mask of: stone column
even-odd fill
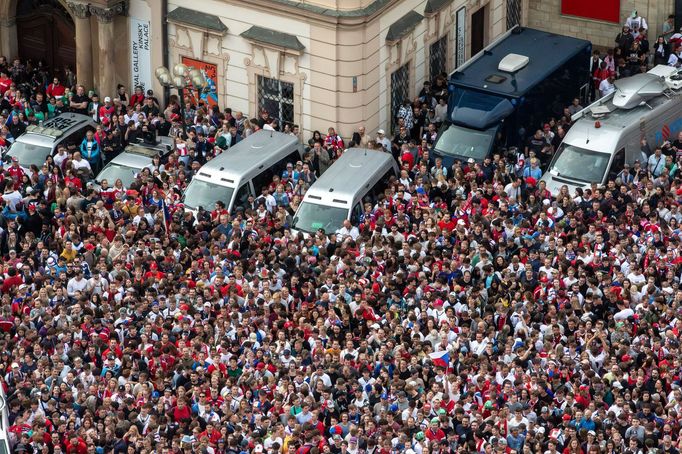
[[[98,21],[99,65],[99,79],[97,85],[97,89],[101,98],[108,96],[115,96],[116,91],[115,68],[115,54],[114,50],[116,45],[114,23],[114,18],[125,11],[125,3],[120,3],[110,8],[103,8],[94,6],[90,6],[90,12],[95,15]]]
[[[5,56],[10,63],[14,57],[18,56],[18,45],[16,21],[15,17],[6,18],[0,19],[0,54]]]
[[[90,12],[87,4],[75,2],[68,2],[67,5],[73,17],[75,26],[76,58],[76,64],[75,73],[77,78],[77,82],[85,86],[87,90],[92,87],[93,81],[92,54],[91,32],[90,21]]]

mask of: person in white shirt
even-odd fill
[[[74,171],[78,171],[82,169],[85,169],[91,172],[91,168],[90,164],[87,160],[83,159],[82,158],[81,154],[77,151],[78,152],[74,152],[74,156],[72,161],[71,162]]]
[[[2,199],[4,200],[8,207],[12,211],[16,211],[16,207],[18,203],[22,201],[22,197],[19,191],[15,190],[12,185],[8,185],[5,191],[5,194],[2,195]]]
[[[636,265],[632,267],[632,271],[626,276],[629,281],[634,285],[639,287],[643,286],[646,282],[646,278],[641,272],[640,268]]]
[[[88,281],[87,289],[94,294],[102,295],[107,292],[108,292],[109,284],[105,278],[100,275],[100,271],[98,269],[94,269],[92,273],[92,277]]]
[[[602,97],[603,97],[615,91],[614,79],[614,75],[610,74],[606,79],[602,80],[600,84],[599,85],[599,89],[601,96]]]
[[[53,160],[56,165],[61,168],[63,163],[68,157],[67,151],[65,146],[61,145],[58,148],[58,153],[54,156]]]
[[[337,241],[342,242],[345,238],[349,236],[355,241],[359,236],[359,229],[351,224],[350,220],[346,219],[343,223],[343,226],[336,231],[337,237]]]
[[[516,179],[505,186],[504,191],[506,193],[510,200],[516,202],[521,194],[521,179]]]
[[[391,142],[385,135],[385,131],[382,129],[378,129],[377,134],[376,143],[380,144],[386,152],[391,152],[392,147]]]
[[[634,10],[631,15],[627,19],[625,24],[629,26],[631,30],[648,30],[648,25],[645,18],[641,16],[639,16],[637,10]]]
[[[70,279],[67,284],[67,295],[70,297],[74,297],[77,292],[81,292],[85,291],[88,285],[88,281],[83,278],[83,273],[82,269],[78,268],[76,270],[76,276]]]

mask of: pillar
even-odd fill
[[[6,57],[9,62],[18,55],[18,45],[16,21],[14,17],[0,19],[0,54]]]
[[[99,79],[97,85],[97,90],[101,98],[108,96],[115,96],[116,92],[116,85],[115,48],[117,44],[115,38],[114,18],[125,11],[124,3],[120,3],[110,8],[103,8],[94,6],[90,6],[90,12],[97,18],[98,24],[98,43],[100,68],[99,71]]]
[[[86,86],[86,91],[92,87],[93,81],[92,54],[92,50],[90,20],[90,12],[87,4],[75,2],[69,2],[67,5],[73,17],[75,28],[76,56],[76,65],[75,72],[78,83]]]

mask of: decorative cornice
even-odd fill
[[[121,2],[109,8],[105,8],[94,6],[90,6],[90,12],[97,17],[98,22],[103,23],[111,23],[116,16],[125,14],[126,8],[126,2]]]
[[[84,3],[72,2],[68,2],[67,5],[70,12],[77,18],[84,19],[90,16],[89,5]]]

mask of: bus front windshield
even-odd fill
[[[344,208],[324,206],[304,201],[300,205],[293,221],[292,228],[310,233],[313,233],[320,229],[324,229],[327,234],[335,232],[343,226],[343,221],[348,218],[348,209]]]
[[[489,153],[497,127],[482,131],[467,128],[452,124],[441,133],[435,145],[434,149],[444,155],[459,158],[465,160],[472,158],[477,161],[483,161]]]
[[[607,170],[610,158],[610,154],[593,151],[568,144],[564,142],[560,146],[550,167],[549,172],[554,175],[576,181],[580,181],[588,183],[601,183]]]
[[[197,209],[201,207],[209,211],[214,209],[214,204],[218,201],[223,201],[228,208],[234,192],[234,188],[214,184],[203,180],[193,179],[187,187],[184,196],[184,205],[191,209]]]

